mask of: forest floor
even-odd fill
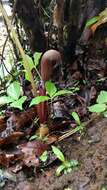
[[[17,174],[17,179],[16,183],[11,182],[11,183],[8,181],[6,186],[5,186],[4,190],[13,190],[11,189],[19,190],[23,189],[24,190],[74,190],[106,190],[107,188],[107,119],[101,119],[94,121],[94,123],[89,126],[88,127],[84,136],[83,135],[80,141],[74,140],[75,139],[75,135],[59,143],[59,145],[63,151],[67,159],[76,159],[79,161],[80,165],[77,170],[70,173],[71,174],[64,175],[64,174],[59,177],[55,177],[55,171],[59,163],[55,162],[55,164],[50,166],[43,171],[32,177],[32,173],[31,175],[29,171],[29,176],[26,176],[25,172],[22,171]]]
[[[84,133],[81,137],[76,134],[68,138],[66,138],[60,142],[56,142],[55,145],[59,147],[64,154],[65,158],[69,160],[74,159],[78,161],[79,165],[77,169],[68,174],[63,174],[59,177],[55,177],[55,172],[60,163],[58,160],[56,160],[47,166],[43,168],[39,168],[39,171],[31,167],[24,167],[14,174],[16,178],[15,182],[12,180],[6,179],[4,186],[0,187],[0,190],[62,190],[107,190],[107,118],[100,118],[87,125]],[[74,68],[70,63],[71,68],[67,68],[70,72],[70,79],[68,76],[68,82],[67,87],[70,87],[69,83],[73,81],[73,80],[80,81],[80,92],[77,96],[63,99],[64,103],[68,105],[67,110],[71,105],[71,110],[76,111],[79,115],[81,120],[85,121],[90,118],[87,108],[89,105],[95,103],[96,99],[96,95],[98,95],[99,91],[107,89],[107,80],[103,82],[97,86],[98,79],[104,79],[107,75],[107,63],[104,57],[107,54],[106,49],[104,53],[104,48],[107,49],[107,45],[104,40],[102,42],[100,37],[95,44],[94,41],[90,43],[88,54],[83,52],[83,55],[80,54],[74,64]],[[0,37],[0,40],[2,40],[2,35],[5,35],[4,28]],[[11,168],[7,167],[6,171],[11,173]],[[0,172],[0,174],[0,186],[3,180]],[[0,163],[5,162],[5,160],[0,160]],[[1,45],[3,47],[4,40]],[[2,49],[0,46],[0,54]],[[84,79],[89,78],[85,81]],[[87,76],[85,78],[85,73]],[[84,81],[89,83],[84,83]],[[23,130],[25,134],[26,131]],[[6,152],[7,156],[9,154]],[[63,110],[61,110],[64,114],[65,117]],[[20,163],[19,166],[16,167],[20,167]],[[82,86],[81,84],[82,80]]]

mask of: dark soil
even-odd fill
[[[17,174],[17,182],[16,184],[12,182],[11,183],[8,181],[4,189],[5,190],[14,190],[12,189],[19,190],[68,190],[106,190],[107,188],[107,119],[103,119],[99,120],[93,122],[92,126],[88,126],[88,128],[84,136],[83,135],[80,141],[74,140],[76,136],[66,139],[58,144],[63,152],[66,158],[69,159],[75,159],[79,161],[80,165],[77,170],[72,172],[69,174],[58,177],[55,176],[55,171],[57,167],[59,164],[57,161],[52,165],[40,172],[35,172],[35,177],[32,177],[32,171],[27,172],[29,174],[27,177],[25,171],[22,171]]]

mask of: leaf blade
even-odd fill
[[[7,92],[8,96],[9,96],[15,100],[19,100],[18,99],[21,93],[21,87],[19,82],[15,81],[12,83],[11,83],[7,89]]]
[[[47,96],[38,96],[34,98],[33,98],[30,104],[30,108],[32,105],[37,105],[38,104],[49,100],[50,98]]]
[[[99,16],[94,16],[96,17],[93,17],[86,22],[86,26],[84,27],[89,27],[95,23],[99,20]]]
[[[31,72],[34,67],[35,69],[35,67],[32,57],[30,57],[30,56],[26,54],[26,58],[29,64],[29,69]],[[25,70],[25,79],[29,81],[30,81],[29,72],[28,74],[27,70]],[[24,60],[22,63],[24,67],[25,68]]]
[[[71,116],[72,114],[72,116],[75,120],[78,125],[81,125],[81,122],[79,117],[77,113],[76,112],[72,112]]]
[[[26,54],[26,58],[29,64],[30,71],[31,70],[34,68],[35,68],[35,67],[32,57],[30,57],[30,56]]]
[[[24,96],[19,99],[15,101],[10,104],[11,107],[17,108],[21,110],[23,109],[22,106],[22,105],[25,101],[27,98],[28,97]]]
[[[94,105],[93,105],[89,107],[88,108],[90,112],[100,113],[106,110],[106,105],[104,104],[96,104]]]
[[[33,56],[34,58],[34,63],[36,67],[39,65],[39,61],[42,54],[43,53],[37,52],[36,53],[35,52]]]
[[[60,150],[61,149],[56,148],[58,147],[52,146],[52,150],[53,152],[57,157],[60,161],[65,162],[65,158],[63,154]]]
[[[107,103],[107,91],[101,91],[100,94],[99,94],[97,99],[97,103],[102,103],[100,104]]]
[[[53,97],[59,96],[67,94],[73,94],[73,92],[69,90],[64,89],[66,90],[60,90],[53,95]]]
[[[40,159],[42,162],[46,162],[46,161],[48,157],[48,152],[46,151],[44,152],[43,153],[40,157]]]
[[[56,176],[59,176],[61,173],[65,168],[65,166],[63,164],[59,166],[56,171]]]
[[[11,97],[7,96],[3,96],[1,97],[0,98],[0,105],[2,105],[7,104],[12,102],[13,100]]]
[[[46,91],[51,98],[57,91],[57,89],[55,85],[53,85],[55,84],[50,81],[47,81],[45,84]]]

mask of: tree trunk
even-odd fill
[[[36,5],[34,1],[35,0],[17,0],[16,8],[16,12],[18,16],[18,18],[22,21],[24,28],[29,40],[30,47],[33,53],[36,51],[40,52],[44,52],[46,49],[46,41],[44,33],[43,26],[40,20],[39,15],[40,17],[39,13],[39,9]]]

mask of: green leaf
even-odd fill
[[[107,106],[104,104],[97,104],[93,105],[89,107],[88,108],[90,112],[93,112],[100,113],[106,110]]]
[[[26,58],[29,64],[30,71],[32,71],[33,67],[34,69],[35,67],[34,63],[32,59],[29,55],[26,54]],[[30,80],[28,72],[25,70],[25,79],[29,81]],[[22,63],[25,69],[24,63],[23,61]]]
[[[36,68],[39,64],[39,61],[42,54],[43,53],[37,52],[35,54],[34,52],[33,58],[34,56],[34,61]]]
[[[43,162],[47,162],[46,161],[48,157],[48,152],[46,151],[40,156],[40,160]]]
[[[66,168],[66,173],[71,173],[72,169],[73,168],[68,168],[67,170]]]
[[[14,82],[10,84],[11,85],[7,88],[7,92],[8,96],[9,96],[15,100],[19,100],[18,99],[21,93],[21,87],[19,82],[15,81]]]
[[[79,165],[79,162],[76,160],[70,160],[70,167],[74,168],[75,167]]]
[[[30,81],[30,79],[28,74],[25,70],[25,79],[29,81]]]
[[[28,60],[30,70],[33,70],[31,69],[35,68],[35,67],[34,63],[31,57],[30,56],[26,54],[27,62]]]
[[[30,137],[29,140],[31,141],[37,139],[39,137],[36,135],[34,135]]]
[[[71,116],[72,114],[72,116],[75,120],[78,125],[81,125],[81,122],[79,117],[77,113],[76,112],[72,112]]]
[[[56,176],[59,176],[61,173],[65,168],[65,166],[63,164],[59,166],[56,171]]]
[[[54,95],[57,91],[57,89],[55,85],[53,85],[55,84],[50,81],[47,81],[45,84],[46,91],[50,97],[54,96]]]
[[[59,96],[67,94],[73,94],[73,92],[69,90],[64,89],[66,90],[60,90],[53,95],[53,97]]]
[[[47,96],[38,96],[34,98],[33,98],[30,104],[30,108],[32,105],[36,105],[45,101],[48,101],[50,98]]]
[[[102,103],[107,103],[107,91],[101,91],[99,95],[98,94],[97,103],[104,104]]]
[[[60,150],[61,149],[56,148],[58,147],[52,146],[52,150],[53,152],[60,161],[65,162],[65,158],[63,154]]]
[[[107,118],[107,111],[106,111],[103,113],[105,118]]]
[[[29,75],[28,72],[25,71],[25,79],[29,81],[30,81]]]
[[[22,106],[22,105],[25,101],[27,98],[26,96],[22,96],[21,98],[17,100],[10,104],[11,107],[17,108],[21,110],[23,109]]]
[[[102,187],[101,190],[107,190],[106,186],[104,187]]]
[[[3,96],[1,97],[0,98],[0,105],[2,105],[10,103],[14,101],[13,98],[12,98],[8,96]]]
[[[99,20],[99,16],[96,16],[92,18],[87,21],[86,26],[87,27],[89,27],[95,23]]]
[[[79,91],[81,89],[78,87],[71,87],[73,88],[68,89],[72,91],[72,93]]]
[[[67,159],[64,163],[64,164],[66,168],[70,168],[71,167],[69,159],[68,161]]]

